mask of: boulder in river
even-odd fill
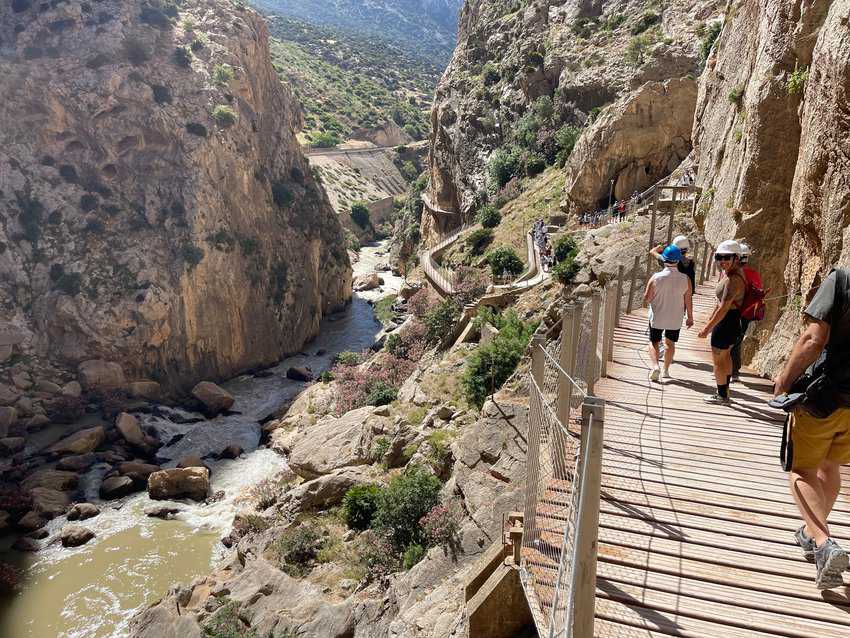
[[[239,458],[243,452],[243,448],[237,445],[229,445],[220,452],[218,456],[219,459],[226,459],[230,460]]]
[[[177,468],[191,468],[196,467],[201,468],[205,468],[209,470],[209,468],[197,454],[193,454],[185,457],[180,460],[177,465]]]
[[[95,537],[95,533],[90,529],[77,525],[68,525],[61,530],[60,537],[62,546],[68,548],[78,547],[87,543]]]
[[[152,401],[156,401],[160,400],[162,393],[161,387],[158,382],[149,380],[133,381],[129,385],[129,392],[131,397],[138,399],[143,399]]]
[[[73,472],[82,472],[86,470],[94,464],[97,457],[92,453],[70,456],[63,457],[57,464],[57,469],[61,470],[65,470]]]
[[[82,388],[81,384],[77,381],[72,381],[62,386],[60,391],[63,396],[73,398],[79,398],[82,394]]]
[[[95,505],[91,503],[77,503],[71,507],[67,515],[68,521],[85,520],[95,517],[100,513],[100,509]]]
[[[10,456],[24,449],[26,441],[24,437],[6,437],[1,439],[0,440],[0,456]]]
[[[148,480],[148,493],[151,498],[157,500],[165,500],[186,497],[199,502],[205,500],[209,491],[209,470],[204,467],[192,467],[190,468],[176,468],[163,470],[151,474]]]
[[[17,527],[25,531],[32,531],[42,527],[46,521],[44,517],[35,511],[31,511],[26,514],[16,523]]]
[[[26,537],[20,537],[13,543],[12,548],[17,551],[24,553],[31,553],[38,552],[41,548],[40,544],[35,539]]]
[[[146,463],[139,461],[129,461],[119,464],[118,469],[119,474],[130,478],[136,485],[140,489],[144,489],[147,484],[147,480],[152,473],[160,471],[161,467],[157,465]]]
[[[182,511],[181,508],[164,505],[159,506],[155,506],[144,509],[145,513],[148,517],[160,518],[164,520],[169,520],[174,518],[176,514]]]
[[[149,443],[149,439],[142,430],[138,419],[130,414],[121,412],[116,419],[116,428],[126,442],[133,446],[147,450],[151,447]]]
[[[44,487],[35,487],[29,491],[32,499],[34,510],[42,515],[46,518],[51,519],[64,514],[70,504],[70,500],[67,493],[53,489]]]
[[[21,484],[22,488],[28,491],[35,487],[43,487],[61,491],[68,491],[76,488],[80,479],[76,473],[67,471],[46,468],[38,470],[26,478]]]
[[[192,396],[203,404],[205,410],[208,416],[215,416],[230,409],[233,405],[235,401],[234,397],[220,386],[208,381],[202,381],[195,386],[191,392]]]
[[[306,367],[293,366],[293,367],[288,368],[286,375],[288,379],[292,380],[308,382],[313,380],[314,376],[310,368]]]
[[[128,495],[138,490],[137,489],[133,479],[127,476],[114,476],[104,480],[101,484],[99,490],[100,497],[105,500],[111,500],[120,498]]]
[[[105,429],[101,426],[94,427],[81,430],[61,440],[49,448],[49,452],[55,455],[80,455],[90,453],[103,443],[105,439]]]
[[[355,278],[353,282],[353,290],[356,292],[360,292],[372,290],[378,288],[383,282],[382,278],[376,273],[372,273],[367,275],[361,275]]]
[[[89,360],[81,363],[78,367],[78,379],[81,386],[85,391],[104,390],[112,390],[125,388],[127,383],[122,367],[118,363],[101,360]]]

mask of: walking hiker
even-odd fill
[[[682,257],[678,264],[678,270],[690,278],[692,292],[696,291],[696,279],[695,264],[689,255],[690,247],[690,243],[687,237],[681,235],[674,238],[672,245],[680,249]],[[650,254],[655,257],[663,267],[664,261],[662,254],[665,246],[659,245],[650,251]]]
[[[650,338],[649,353],[653,368],[650,374],[650,379],[656,382],[659,378],[670,379],[669,369],[675,353],[675,345],[679,338],[684,314],[687,314],[687,328],[693,326],[692,288],[688,277],[679,271],[677,267],[682,257],[680,249],[671,245],[664,249],[661,255],[665,269],[653,275],[647,284],[644,297],[650,308],[649,316]],[[659,364],[659,345],[663,336],[665,341],[663,372]]]
[[[740,332],[740,311],[746,291],[745,280],[740,268],[740,244],[734,240],[720,242],[713,259],[726,275],[718,284],[716,288],[717,302],[709,320],[699,334],[699,338],[706,338],[711,333],[711,342],[714,374],[717,388],[716,393],[704,399],[706,403],[727,405],[731,403],[729,396],[729,385],[732,371],[731,348],[737,342]]]
[[[741,354],[742,344],[751,322],[760,320],[764,318],[765,308],[764,300],[765,294],[761,277],[759,272],[748,265],[751,251],[747,244],[741,243],[741,258],[742,270],[747,288],[741,312],[741,329],[739,338],[731,351],[731,355],[733,368],[731,382],[740,382]]]
[[[848,554],[831,538],[828,519],[841,487],[840,465],[850,463],[850,366],[846,365],[850,351],[850,269],[834,269],[825,279],[804,311],[802,331],[781,373],[776,377],[774,393],[783,408],[790,411],[783,437],[783,461],[789,473],[790,489],[804,523],[795,533],[795,541],[801,548],[806,559],[816,564],[816,586],[819,590],[842,586],[842,573],[848,568]]]
[[[618,218],[620,222],[624,221],[626,213],[626,204],[625,200],[620,200],[618,203]]]

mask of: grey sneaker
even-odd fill
[[[730,380],[732,382],[736,382],[734,383],[740,382],[740,378],[739,374],[735,374],[737,373],[731,375]]]
[[[731,405],[731,399],[727,397],[722,397],[716,393],[712,395],[704,398],[704,402],[708,404],[725,405]]]
[[[831,589],[843,585],[843,573],[847,568],[850,561],[847,552],[831,539],[827,539],[822,545],[816,548],[815,555],[817,568],[816,587],[820,590]]]
[[[806,560],[810,562],[815,562],[815,551],[817,547],[815,540],[805,534],[805,524],[798,529],[794,535],[795,542],[802,550],[803,555]]]
[[[653,368],[650,374],[650,381],[654,382],[659,380],[660,373],[660,369],[658,368]]]

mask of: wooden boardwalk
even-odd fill
[[[655,384],[648,380],[647,310],[623,317],[614,337],[614,360],[595,391],[607,400],[604,444],[595,635],[602,637],[635,637],[680,636],[714,638],[751,638],[767,636],[792,636],[802,638],[850,638],[850,588],[819,592],[814,586],[815,566],[805,561],[791,537],[800,523],[777,457],[782,425],[782,416],[766,407],[772,383],[747,373],[732,389],[732,407],[707,405],[702,400],[714,390],[708,341],[695,336],[713,308],[713,286],[701,286],[695,299],[696,327],[682,332],[670,380]],[[850,481],[845,481],[831,521],[833,535],[850,547]]]

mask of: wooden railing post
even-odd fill
[[[606,352],[606,360],[610,362],[613,360],[613,348],[614,334],[618,324],[617,311],[617,302],[615,298],[612,304],[610,311],[611,312],[610,323],[610,328],[608,332],[608,342]]]
[[[537,540],[538,532],[536,525],[537,498],[540,479],[540,461],[541,423],[533,423],[534,418],[542,419],[543,402],[544,398],[530,387],[527,436],[526,475],[524,525],[524,533],[523,544],[526,545]],[[531,348],[531,375],[538,387],[542,389],[544,373],[544,353],[545,339],[543,335],[536,334],[532,337]]]
[[[573,599],[568,606],[570,628],[569,635],[573,638],[593,638],[594,631],[599,513],[600,508],[602,459],[604,436],[605,404],[603,400],[589,395],[582,404],[582,436],[579,505],[575,536],[575,549],[571,588]]]
[[[656,212],[656,208],[653,206],[651,214],[650,229],[649,244],[648,251],[652,251],[655,246],[655,242]],[[646,276],[644,280],[648,281],[652,275],[653,269],[653,262],[656,260],[652,254],[647,254]],[[645,301],[641,304],[645,307]]]
[[[542,389],[544,381],[544,366],[545,364],[543,348],[545,347],[545,336],[541,334],[535,334],[532,338],[532,375],[538,386]]]
[[[631,273],[631,277],[627,303],[626,314],[631,314],[634,308],[634,296],[637,283],[637,273],[640,267],[640,256],[636,254]]]
[[[621,315],[623,286],[624,286],[624,266],[619,264],[618,269],[616,287],[615,319],[614,325],[619,325],[619,319]]]
[[[564,309],[562,316],[561,341],[559,360],[562,369],[572,375],[570,367],[575,358],[576,347],[578,340],[578,334],[574,332],[574,318],[576,314],[576,304],[570,303]],[[568,379],[561,378],[559,374],[556,414],[560,422],[566,426],[569,420],[570,404],[572,393],[572,385]]]
[[[699,284],[703,283],[699,279],[699,253],[700,241],[693,241],[693,252],[691,256],[692,261],[694,266],[695,274],[695,283]],[[693,292],[696,293],[695,289]]]
[[[601,369],[600,373],[602,378],[607,378],[607,369],[608,368],[607,353],[608,332],[611,330],[610,319],[610,310],[612,302],[612,296],[609,289],[606,285],[603,292],[604,298],[602,317],[602,332],[599,352],[599,356],[601,364]]]
[[[668,225],[667,240],[666,244],[669,245],[672,243],[674,223],[675,210],[671,210],[669,217]],[[673,203],[675,207],[675,190],[674,192],[674,196]]]
[[[601,291],[595,289],[591,303],[591,329],[590,342],[592,345],[591,355],[589,365],[591,368],[588,372],[587,384],[588,388],[587,392],[592,395],[594,392],[595,384],[598,378],[599,373],[596,366],[596,344],[598,343],[599,333],[600,314],[602,298]],[[636,263],[639,267],[639,258],[636,258]]]

